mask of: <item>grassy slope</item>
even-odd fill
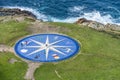
[[[25,30],[27,25],[28,25],[27,22],[17,22],[13,20],[13,21],[4,22],[0,22],[0,43],[8,44],[9,45],[13,45],[13,42],[14,44],[16,40],[20,37],[29,33],[25,31],[27,30]]]
[[[0,80],[24,80],[24,76],[27,69],[27,64],[16,57],[15,56],[15,55],[8,52],[9,53],[0,53]],[[2,44],[6,44],[11,46],[15,43],[17,39],[27,34],[29,33],[25,31],[27,30],[25,30],[28,24],[26,23],[28,22],[19,22],[13,21],[9,21],[7,22],[0,22],[0,43]],[[9,63],[9,59],[10,59],[12,58],[16,59],[22,62],[17,62],[14,64]]]
[[[50,23],[50,24],[58,26],[62,26],[60,32],[61,33],[66,34],[80,41],[81,45],[82,45],[80,55],[78,55],[73,61],[73,58],[70,59],[65,61],[59,62],[57,63],[59,64],[46,63],[36,70],[35,76],[36,80],[62,80],[58,78],[55,73],[55,71],[56,69],[63,79],[64,80],[119,80],[120,78],[120,57],[120,39],[114,38],[110,35],[87,28],[83,28],[78,26],[78,25],[73,24],[57,23]],[[25,73],[27,66],[24,62],[18,62],[14,64],[12,64],[8,63],[8,59],[13,58],[19,59],[12,54],[8,53],[0,53],[0,79],[3,80],[23,80],[23,77]],[[20,22],[20,23],[13,21],[9,21],[11,22],[0,23],[0,43],[3,43],[9,45],[13,45],[19,37],[21,37],[28,34],[28,32],[26,32],[26,26],[29,25],[25,22]]]
[[[51,23],[52,25],[61,26],[67,29],[60,32],[68,35],[80,41],[81,45],[82,45],[80,55],[77,56],[74,60],[70,59],[59,63],[55,65],[51,64],[46,64],[41,67],[42,68],[37,69],[36,73],[35,74],[36,80],[41,80],[39,79],[45,80],[49,79],[50,80],[61,80],[56,75],[54,71],[57,70],[59,74],[60,74],[62,78],[63,76],[63,80],[119,80],[120,78],[120,57],[120,39],[113,38],[112,36],[101,32],[98,32],[94,30],[87,28],[82,28],[74,24],[56,23]]]
[[[19,59],[20,58],[15,57],[14,54],[10,53],[0,53],[0,79],[3,80],[24,80],[24,76],[27,69],[27,64]],[[9,63],[9,59],[13,58],[21,62],[15,62],[17,63],[11,64]]]

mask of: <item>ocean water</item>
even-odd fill
[[[109,23],[116,24],[120,25],[120,0],[0,0],[0,7],[14,8],[18,8],[22,10],[26,10],[31,12],[38,17],[37,18],[37,19],[41,19],[45,21],[61,22],[65,22],[72,23],[76,21],[80,18],[87,18],[85,19],[96,21],[105,24]]]

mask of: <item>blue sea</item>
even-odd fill
[[[76,21],[80,18],[87,18],[85,19],[96,21],[105,24],[109,23],[116,24],[120,25],[120,0],[0,0],[0,7],[11,8],[18,8],[22,10],[26,10],[31,12],[38,17],[37,18],[37,19],[41,19],[45,21],[61,22],[65,22],[72,23]]]

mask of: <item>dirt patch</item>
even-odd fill
[[[27,29],[27,31],[33,34],[44,33],[55,33],[66,32],[67,30],[67,32],[71,30],[66,29],[68,28],[57,26],[59,27],[49,25],[49,24],[41,22],[41,21],[36,20],[36,22],[32,23],[31,26],[30,25]]]
[[[28,68],[26,74],[24,78],[27,80],[35,80],[34,77],[34,73],[37,68],[41,66],[39,65],[42,65],[42,63],[38,63],[27,61],[26,60],[24,61],[28,64]],[[14,52],[13,48],[3,44],[1,44],[0,47],[0,52],[9,52],[14,53]],[[17,62],[19,61],[13,58],[12,58],[8,60],[9,63],[14,64],[16,62]]]
[[[9,63],[14,64],[16,62],[17,62],[19,61],[13,58],[11,58],[10,60],[9,58]]]
[[[38,21],[37,21],[34,23],[30,26],[29,26],[27,30],[31,33],[33,34],[38,33],[58,33],[59,31],[59,27],[55,27],[47,25]]]
[[[0,52],[10,52],[14,53],[14,49],[13,48],[3,44],[0,44]]]

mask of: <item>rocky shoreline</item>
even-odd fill
[[[120,26],[115,24],[109,24],[109,23],[105,25],[101,23],[95,21],[84,19],[86,18],[80,18],[79,20],[74,23],[76,24],[85,26],[98,30],[105,30],[118,31],[120,32]],[[33,18],[33,19],[37,19],[36,15],[35,15],[31,12],[23,10],[17,9],[19,8],[14,9],[4,8],[0,8],[0,16],[13,16],[18,15],[25,16],[29,16]]]
[[[120,26],[115,24],[109,24],[109,23],[105,25],[101,23],[95,21],[84,19],[86,18],[82,18],[80,19],[76,22],[75,23],[79,25],[82,25],[87,26],[94,29],[99,30],[107,30],[116,31],[120,31]]]
[[[29,16],[35,19],[37,19],[37,17],[33,14],[32,13],[32,12],[27,11],[16,8],[14,9],[4,8],[0,8],[0,16],[13,16],[18,15],[25,16]]]

